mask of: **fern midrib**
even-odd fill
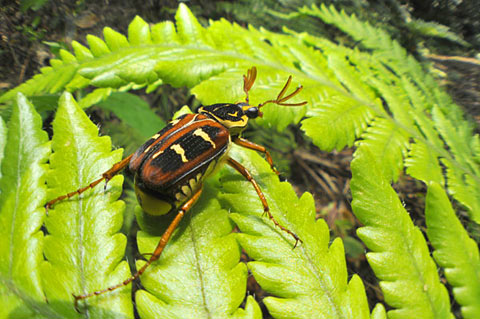
[[[200,263],[200,257],[201,253],[199,253],[197,245],[197,237],[193,226],[191,222],[192,214],[190,213],[187,227],[190,229],[190,236],[195,257],[197,276],[200,288],[201,296],[202,294],[203,307],[205,311],[206,318],[212,318],[212,316],[207,303],[203,274],[203,270]]]
[[[7,288],[9,292],[16,296],[26,304],[30,310],[31,310],[36,314],[42,315],[46,318],[58,318],[60,319],[65,317],[57,312],[51,307],[47,306],[45,307],[39,306],[39,303],[34,300],[30,297],[24,291],[19,289],[13,279],[4,279],[0,274],[0,284]]]
[[[12,221],[10,231],[11,236],[10,237],[9,263],[8,274],[8,278],[12,278],[12,274],[14,254],[14,237],[16,226],[16,220],[18,208],[19,198],[21,189],[20,188],[21,181],[22,179],[20,175],[21,166],[22,160],[21,162],[21,157],[23,147],[23,143],[21,143],[17,154],[18,156],[16,162],[17,168],[16,173],[16,184],[15,201],[14,208],[12,214]],[[23,125],[19,128],[19,141],[25,141],[23,131],[21,128]],[[21,119],[18,120],[21,122]]]
[[[335,310],[336,318],[342,318],[340,309],[335,302],[335,301],[329,290],[327,288],[328,286],[322,281],[321,276],[322,271],[318,268],[313,260],[310,256],[306,251],[305,249],[302,249],[303,254],[310,265],[314,271],[312,271],[313,275],[315,276],[321,288],[325,293],[327,297],[327,299],[332,306],[332,310],[333,308]]]
[[[370,103],[363,100],[343,89],[326,80],[325,77],[321,77],[311,73],[304,73],[295,68],[287,67],[283,64],[263,60],[238,53],[238,51],[223,51],[206,46],[202,46],[175,44],[150,44],[144,45],[131,46],[127,48],[122,48],[116,51],[111,51],[110,53],[94,59],[80,63],[79,72],[82,76],[86,76],[80,73],[83,68],[80,64],[87,64],[87,69],[89,63],[95,62],[96,66],[102,59],[109,60],[110,56],[127,50],[135,53],[138,48],[144,49],[153,48],[160,48],[167,59],[158,59],[154,62],[161,62],[177,60],[170,50],[167,55],[162,49],[177,49],[179,52],[191,50],[202,52],[211,53],[215,56],[225,56],[248,62],[255,66],[262,65],[267,66],[273,69],[281,70],[292,75],[295,78],[309,78],[311,80],[358,101],[359,103],[368,105]],[[132,59],[129,54],[114,63],[106,63],[107,67],[94,67],[91,69],[99,69],[101,72],[116,71],[117,66],[126,63],[131,64],[136,63],[154,56],[158,57],[159,52],[154,52],[143,55],[131,54],[139,57]],[[376,107],[373,103],[371,107]],[[56,71],[53,68],[51,72]]]
[[[89,293],[86,288],[87,279],[85,275],[85,249],[84,238],[85,224],[84,212],[85,214],[84,206],[84,202],[83,198],[85,193],[81,195],[75,195],[75,200],[77,208],[77,212],[75,213],[77,226],[77,237],[79,241],[78,248],[78,253],[76,257],[77,261],[80,283],[82,294]],[[76,123],[72,123],[70,118],[69,126],[72,130],[71,134],[73,137],[72,147],[75,152],[76,163],[80,163],[75,175],[76,179],[75,188],[83,187],[83,172],[85,168],[84,163],[86,162],[82,158],[80,153],[81,147],[78,142],[77,136],[83,136],[86,134],[81,129],[77,129]],[[89,307],[85,307],[83,314],[84,318],[90,318]]]
[[[383,144],[381,156],[378,158],[384,159],[389,157],[387,152],[388,146],[392,146],[392,145],[398,150],[399,148],[402,152],[403,153],[405,149],[407,149],[408,148],[404,145],[400,145],[400,147],[397,146],[395,142],[395,144],[391,143],[390,142],[395,140],[394,137],[399,132],[397,131],[392,130],[385,141],[385,143]]]
[[[414,248],[418,246],[418,245],[413,244],[413,246],[411,245],[412,241],[408,240],[401,243],[406,249],[407,253],[411,263],[415,269],[416,275],[419,280],[423,285],[421,289],[426,292],[424,294],[430,307],[431,313],[434,314],[434,318],[442,318],[437,315],[439,314],[436,310],[435,304],[432,300],[432,296],[429,292],[435,287],[428,285],[419,266],[417,262],[417,258],[415,258],[413,254]],[[409,221],[409,223],[415,230],[420,231],[420,230],[416,228]],[[431,258],[429,254],[426,258]],[[426,273],[430,270],[426,269]],[[425,287],[428,289],[425,291]],[[438,274],[437,277],[438,279]]]
[[[322,270],[318,268],[316,264],[301,243],[299,247],[294,248],[297,249],[301,249],[301,253],[304,257],[304,258],[308,263],[311,269],[309,269],[318,282],[320,287],[324,293],[331,306],[330,309],[335,309],[335,318],[342,318],[340,309],[338,308],[336,303],[328,288],[327,289],[328,285],[322,280]],[[265,195],[270,207],[275,206],[275,210],[271,211],[281,212],[282,211],[276,201],[272,201],[272,198],[266,194]],[[280,235],[283,240],[290,244],[290,243],[283,234],[285,233],[270,223],[270,220],[267,221],[268,225],[276,232]],[[293,231],[296,231],[292,225],[286,217],[282,219],[283,226]],[[283,181],[279,183],[284,183]]]
[[[343,112],[336,112],[335,115],[337,116],[333,117],[330,117],[332,122],[336,122],[343,121],[345,117],[345,114],[347,114],[351,112],[353,110],[363,107],[364,105],[359,104],[355,104],[343,110],[341,111]]]

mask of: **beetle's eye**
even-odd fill
[[[259,114],[259,111],[258,107],[252,107],[250,108],[243,112],[247,115],[248,118],[257,118]]]

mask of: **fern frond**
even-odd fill
[[[432,110],[432,116],[436,127],[445,141],[455,159],[455,162],[444,160],[444,162],[447,167],[447,175],[450,192],[456,199],[468,208],[470,216],[475,222],[480,224],[480,167],[479,162],[475,160],[475,155],[472,146],[479,137],[473,135],[473,128],[471,124],[467,123],[463,123],[459,125],[447,118],[439,108],[435,107]]]
[[[136,293],[136,304],[141,318],[261,318],[260,308],[253,299],[249,300],[246,309],[239,308],[245,298],[247,273],[246,265],[240,262],[240,250],[232,232],[233,226],[228,217],[228,212],[220,207],[217,199],[218,191],[211,187],[209,181],[205,187],[201,198],[187,215],[174,233],[171,243],[164,251],[160,260],[149,267],[141,278],[142,284],[146,290],[141,290]],[[144,231],[140,232],[137,237],[140,253],[151,253],[158,243],[159,237],[169,224],[169,218],[156,219],[145,214],[138,208],[137,220]],[[137,261],[137,270],[143,265],[144,261]]]
[[[435,249],[433,255],[438,264],[445,269],[445,274],[449,282],[453,287],[453,292],[459,304],[462,306],[461,310],[464,318],[476,318],[480,317],[480,265],[479,250],[475,241],[470,238],[465,230],[456,216],[445,192],[439,183],[430,183],[426,199],[426,206],[425,210],[427,230],[428,237]]]
[[[226,200],[232,211],[230,215],[242,232],[237,235],[239,242],[253,261],[248,263],[248,267],[262,288],[272,295],[263,300],[274,318],[369,318],[369,312],[363,285],[359,277],[354,276],[348,282],[346,270],[343,245],[340,239],[335,239],[329,248],[330,238],[328,228],[324,220],[315,221],[315,212],[313,198],[307,192],[299,200],[290,185],[279,181],[267,163],[254,152],[233,148],[232,157],[242,162],[251,172],[253,176],[262,176],[260,186],[264,192],[272,213],[279,223],[296,233],[304,242],[292,250],[294,241],[290,235],[280,230],[266,217],[262,217],[263,209],[255,191],[248,181],[244,181],[242,177],[224,173],[222,180],[222,199]],[[264,183],[269,184],[268,188],[262,187]]]
[[[42,261],[42,249],[44,238],[40,230],[45,216],[45,211],[43,207],[47,193],[45,182],[47,170],[46,164],[50,151],[47,134],[41,130],[42,122],[40,117],[33,107],[22,94],[18,94],[13,108],[13,112],[8,125],[8,131],[2,126],[2,149],[5,153],[1,168],[2,175],[0,181],[0,226],[3,231],[0,249],[0,312],[4,318],[16,313],[26,316],[50,316],[57,319],[60,315],[45,305],[40,265]]]
[[[78,103],[79,106],[83,109],[85,109],[95,104],[105,100],[115,91],[111,88],[100,88],[94,90],[83,97]]]
[[[373,122],[362,136],[362,140],[359,141],[358,146],[360,148],[364,147],[369,149],[373,153],[374,153],[379,163],[379,168],[383,170],[383,175],[389,180],[397,181],[399,175],[403,170],[403,158],[406,153],[409,140],[409,135],[404,131],[396,127],[392,122],[382,118],[376,118]]]
[[[446,39],[450,41],[455,42],[461,45],[467,47],[471,45],[456,34],[450,31],[449,27],[441,24],[429,21],[428,22],[423,20],[417,19],[413,19],[407,23],[407,27],[412,31],[425,37],[433,37]]]
[[[352,176],[351,187],[353,199],[352,206],[356,215],[365,226],[357,230],[358,235],[373,252],[367,253],[367,258],[377,277],[381,280],[380,284],[387,303],[396,309],[388,311],[389,318],[452,318],[447,290],[440,282],[435,264],[431,258],[424,238],[419,229],[415,227],[395,192],[379,166],[375,156],[365,147],[361,151],[357,151],[352,166]]]
[[[356,68],[351,71],[368,76],[365,81],[382,94],[393,117],[386,118],[394,123],[390,128],[405,131],[405,138],[414,137],[417,143],[425,143],[418,147],[430,151],[428,158],[442,158],[449,170],[447,183],[450,193],[468,209],[472,219],[478,223],[480,219],[478,215],[480,208],[480,165],[474,160],[473,147],[477,137],[473,137],[472,125],[465,121],[459,108],[451,102],[451,98],[441,90],[430,75],[422,70],[422,66],[385,32],[344,13],[336,11],[333,6],[320,8],[314,6],[310,8],[304,7],[299,12],[318,17],[328,23],[335,25],[358,41],[366,48],[372,51],[370,56],[361,52],[344,50]],[[408,162],[409,171],[425,179],[431,178],[420,172],[431,164],[422,160],[427,160],[427,155]],[[378,111],[371,97],[359,94],[349,86],[351,94],[362,101],[378,115],[385,116]],[[320,45],[326,43],[309,36],[306,41],[314,45]],[[331,142],[320,141],[318,145],[322,147],[331,146]],[[306,119],[305,122],[315,128],[314,119]],[[320,129],[306,133],[313,134],[323,133]],[[335,46],[329,43],[328,50],[334,52]],[[389,87],[394,85],[395,89]]]
[[[48,234],[45,238],[43,250],[46,260],[42,265],[41,271],[43,287],[51,307],[66,317],[73,317],[76,313],[73,304],[72,294],[80,295],[104,288],[123,281],[130,274],[126,263],[121,261],[125,251],[126,239],[123,234],[118,233],[122,225],[122,214],[124,203],[116,200],[121,192],[122,177],[118,176],[109,181],[106,192],[100,187],[89,190],[74,199],[59,202],[51,209],[45,223]],[[83,187],[99,177],[115,163],[121,159],[122,150],[112,151],[109,137],[98,137],[98,129],[79,108],[69,93],[61,96],[58,109],[53,125],[52,154],[50,158],[50,170],[47,180],[50,199]],[[91,317],[114,318],[125,318],[134,316],[130,297],[130,287],[123,287],[118,293],[108,294],[87,300],[88,306],[85,310]]]
[[[281,88],[290,74],[294,75],[294,81],[302,82],[294,65],[300,62],[281,48],[273,49],[271,45],[258,38],[258,32],[254,29],[246,30],[237,25],[233,25],[224,21],[215,22],[208,28],[202,27],[184,4],[180,4],[176,17],[176,32],[172,23],[161,23],[150,28],[147,23],[138,17],[129,25],[128,38],[108,28],[104,30],[105,41],[93,36],[87,36],[88,48],[76,43],[73,46],[75,54],[63,54],[60,60],[54,60],[51,67],[44,69],[42,74],[0,97],[0,102],[8,102],[17,90],[29,95],[48,92],[53,93],[65,89],[70,91],[92,86],[103,88],[118,89],[131,85],[137,88],[146,86],[150,91],[162,83],[168,83],[174,86],[186,86],[190,88],[215,75],[222,81],[226,79],[222,74],[225,70],[235,70],[236,74],[227,75],[228,82],[222,82],[225,87],[235,87],[235,96],[239,100],[243,99],[243,93],[238,80],[247,69],[254,65],[265,75],[255,87],[261,88],[269,93],[268,99],[272,99],[271,89],[275,87]],[[300,120],[304,114],[304,108],[285,108],[283,120],[287,117],[289,123]],[[90,106],[97,99],[113,91],[100,91],[84,102],[80,101],[82,107]],[[283,129],[286,123],[269,122],[272,113],[267,106],[265,113],[266,124]],[[201,95],[206,91],[197,89],[198,98],[207,101],[210,94]],[[302,101],[300,96],[292,102]],[[262,93],[253,96],[264,97]],[[217,102],[223,96],[217,96]],[[227,37],[224,32],[230,32]],[[225,96],[232,98],[231,94]]]
[[[372,55],[381,62],[386,64],[399,76],[406,76],[413,79],[416,86],[420,88],[422,92],[428,96],[432,92],[438,90],[438,86],[432,76],[423,71],[422,65],[412,57],[408,55],[406,50],[396,41],[392,40],[388,33],[384,30],[372,26],[368,23],[357,19],[355,15],[348,16],[345,12],[339,12],[332,6],[327,8],[323,3],[320,9],[314,5],[310,8],[304,6],[300,11],[301,13],[317,17],[327,23],[332,24],[349,35],[367,49],[372,50]],[[437,98],[439,94],[431,94],[429,96],[434,98],[434,103],[442,104],[445,102]]]
[[[471,218],[476,222],[480,223],[478,215],[480,211],[479,202],[479,194],[476,190],[478,189],[478,184],[476,179],[472,178],[472,176],[465,174],[460,170],[453,166],[454,164],[444,160],[440,161],[445,165],[446,169],[446,173],[449,193],[463,205],[467,208]]]
[[[439,184],[444,185],[444,178],[440,164],[438,159],[438,155],[433,150],[429,149],[426,144],[416,141],[415,143],[411,143],[408,158],[405,159],[405,164],[407,173],[411,176],[428,184],[430,182],[435,182]]]
[[[374,308],[371,313],[370,319],[385,319],[387,318],[387,314],[385,308],[382,304],[378,303]]]
[[[4,121],[3,118],[0,117],[0,180],[2,176],[2,171],[1,167],[2,161],[4,157],[5,153],[5,148],[7,137],[7,129]],[[1,189],[0,192],[1,194]]]
[[[329,151],[333,149],[342,149],[347,146],[352,146],[356,138],[360,136],[367,127],[369,122],[373,119],[374,113],[369,107],[359,103],[352,99],[340,96],[336,96],[322,101],[322,107],[311,111],[313,116],[302,121],[302,129],[307,135],[311,137],[314,143],[322,149]]]
[[[61,50],[60,57],[33,79],[0,97],[0,102],[9,103],[17,92],[33,95],[95,88],[79,102],[83,108],[104,101],[116,93],[145,87],[148,93],[164,83],[189,87],[204,104],[244,100],[241,77],[254,64],[260,75],[250,94],[252,104],[275,98],[289,75],[293,76],[292,88],[301,83],[305,88],[292,102],[309,101],[308,107],[281,107],[266,105],[262,124],[282,131],[289,124],[302,122],[302,128],[315,144],[326,150],[353,145],[359,139],[352,181],[355,213],[366,226],[358,232],[372,252],[367,257],[379,278],[393,317],[449,317],[447,293],[441,284],[421,233],[414,227],[390,185],[402,170],[408,142],[412,140],[406,163],[408,173],[417,178],[446,185],[451,195],[471,211],[478,211],[480,143],[464,120],[462,112],[415,59],[385,32],[331,8],[303,8],[300,12],[318,17],[341,28],[360,43],[359,48],[352,49],[306,34],[282,35],[251,27],[247,29],[223,20],[211,22],[209,26],[201,26],[185,5],[180,4],[175,23],[165,22],[150,26],[138,16],[130,25],[126,36],[106,27],[103,39],[87,36],[88,48],[73,42],[74,55]],[[292,239],[261,216],[262,208],[253,189],[226,168],[219,173],[224,187],[214,176],[207,182],[205,195],[177,231],[162,257],[141,279],[146,289],[138,292],[136,302],[142,316],[189,314],[203,316],[256,317],[260,315],[258,306],[250,297],[244,309],[240,308],[247,270],[239,262],[239,248],[232,238],[236,238],[255,260],[248,265],[264,289],[273,295],[264,301],[274,317],[368,317],[369,313],[362,281],[355,275],[348,283],[342,242],[336,239],[329,248],[328,229],[323,221],[314,221],[311,195],[298,199],[287,184],[279,182],[265,162],[250,152],[240,152],[234,148],[231,155],[240,158],[258,180],[278,221],[299,235],[305,243],[292,251]],[[47,260],[41,268],[44,289],[50,305],[30,297],[2,274],[0,302],[15,302],[14,307],[34,313],[49,316],[74,316],[70,293],[90,292],[123,281],[128,275],[126,264],[121,262],[125,241],[118,233],[122,205],[118,200],[120,177],[110,182],[105,195],[99,187],[76,198],[59,203],[45,222],[48,232],[43,253]],[[53,197],[88,184],[120,158],[119,152],[110,152],[110,142],[98,137],[96,129],[77,108],[70,96],[64,94],[54,127],[53,154],[50,160],[52,171],[47,180]],[[89,316],[132,316],[132,306],[127,287],[113,294],[87,300]],[[157,233],[143,222],[144,233],[137,239],[142,252],[150,253],[158,238]],[[226,216],[227,208],[236,211],[231,217],[245,233],[238,235],[228,235],[232,227]],[[109,108],[128,121],[131,114],[127,106]],[[385,308],[377,305],[371,316],[385,317]],[[206,223],[207,217],[219,223],[218,229]],[[70,245],[80,240],[86,245],[78,249]],[[448,169],[444,178],[438,160]],[[193,305],[181,299],[192,294]],[[4,166],[11,154],[5,150]],[[148,127],[136,127],[146,135]],[[32,278],[38,277],[38,269],[33,269]],[[151,122],[148,129],[163,123]]]
[[[75,76],[78,69],[77,63],[64,63],[60,60],[51,60],[52,67],[44,67],[40,70],[42,74],[37,74],[31,79],[22,84],[16,88],[13,89],[0,96],[0,103],[4,103],[13,99],[19,92],[27,96],[39,95],[43,93],[56,93],[61,90],[72,81]]]

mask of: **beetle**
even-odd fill
[[[270,153],[262,146],[249,141],[241,137],[241,133],[246,127],[249,120],[264,116],[260,109],[268,103],[286,106],[303,106],[308,102],[292,103],[285,103],[302,90],[302,86],[297,87],[293,92],[285,96],[292,79],[291,75],[275,100],[268,100],[256,106],[249,104],[249,92],[255,81],[257,74],[257,68],[252,66],[243,77],[243,90],[246,96],[244,102],[232,103],[221,103],[198,107],[195,114],[185,114],[170,122],[161,130],[147,141],[132,154],[114,165],[97,180],[82,188],[49,201],[45,206],[46,211],[60,201],[82,193],[104,181],[106,186],[111,178],[127,167],[134,176],[135,192],[140,205],[146,213],[153,215],[164,215],[173,211],[179,211],[162,236],[156,248],[147,261],[135,274],[118,284],[105,289],[81,295],[74,295],[76,308],[78,311],[78,301],[114,290],[130,283],[141,276],[152,263],[159,259],[172,234],[184,216],[198,200],[202,192],[202,182],[226,163],[240,173],[251,183],[262,203],[265,215],[278,227],[295,239],[295,247],[301,241],[297,235],[277,222],[271,213],[265,197],[258,184],[247,169],[228,155],[232,142],[240,146],[263,153],[267,161],[275,173],[279,174],[275,168]]]

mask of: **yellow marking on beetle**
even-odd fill
[[[238,115],[238,111],[236,111],[236,112],[232,114],[233,113],[227,113],[227,115],[229,115],[233,117],[237,117]]]
[[[228,128],[233,127],[245,127],[247,124],[247,120],[243,117],[242,116],[241,120],[236,121],[232,121],[224,120],[220,123],[222,124]]]
[[[165,151],[162,150],[157,152],[152,156],[152,159],[154,159],[160,155]]]
[[[247,110],[253,107],[256,107],[252,105],[246,105],[242,107],[243,112],[244,111],[248,111]]]
[[[211,114],[217,121],[223,125],[228,128],[242,128],[246,127],[248,121],[248,117],[245,115],[239,118],[242,120],[235,121],[231,121],[223,119],[218,117],[213,114]]]
[[[216,146],[215,143],[211,140],[208,134],[204,132],[200,127],[193,132],[193,135],[201,137],[204,140],[210,143],[215,150]]]
[[[144,211],[151,215],[157,215],[155,216],[167,214],[173,207],[171,204],[161,199],[156,198],[153,196],[143,192],[139,187],[135,185],[135,191],[137,198],[141,205]]]
[[[173,126],[177,124],[180,120],[178,119],[177,119],[170,121],[170,123],[169,124]]]
[[[144,153],[146,153],[150,150],[153,145],[154,144],[149,145],[144,151]]]
[[[186,158],[184,149],[178,144],[175,144],[170,146],[172,150],[174,150],[177,154],[181,156],[182,162],[186,163],[187,161],[188,163],[188,159]]]
[[[194,189],[197,183],[195,179],[193,177],[191,180],[190,178],[189,184],[191,189]]]
[[[182,201],[187,198],[186,197],[184,194],[180,193],[176,193],[175,198],[176,196],[177,201]]]
[[[143,153],[147,153],[151,148],[153,146],[153,142],[160,137],[160,133],[159,135],[158,133],[154,135],[150,138],[153,140],[151,145],[150,145],[145,149]]]
[[[191,190],[189,186],[185,185],[181,187],[182,192],[187,196],[185,197],[189,197],[191,194]]]

